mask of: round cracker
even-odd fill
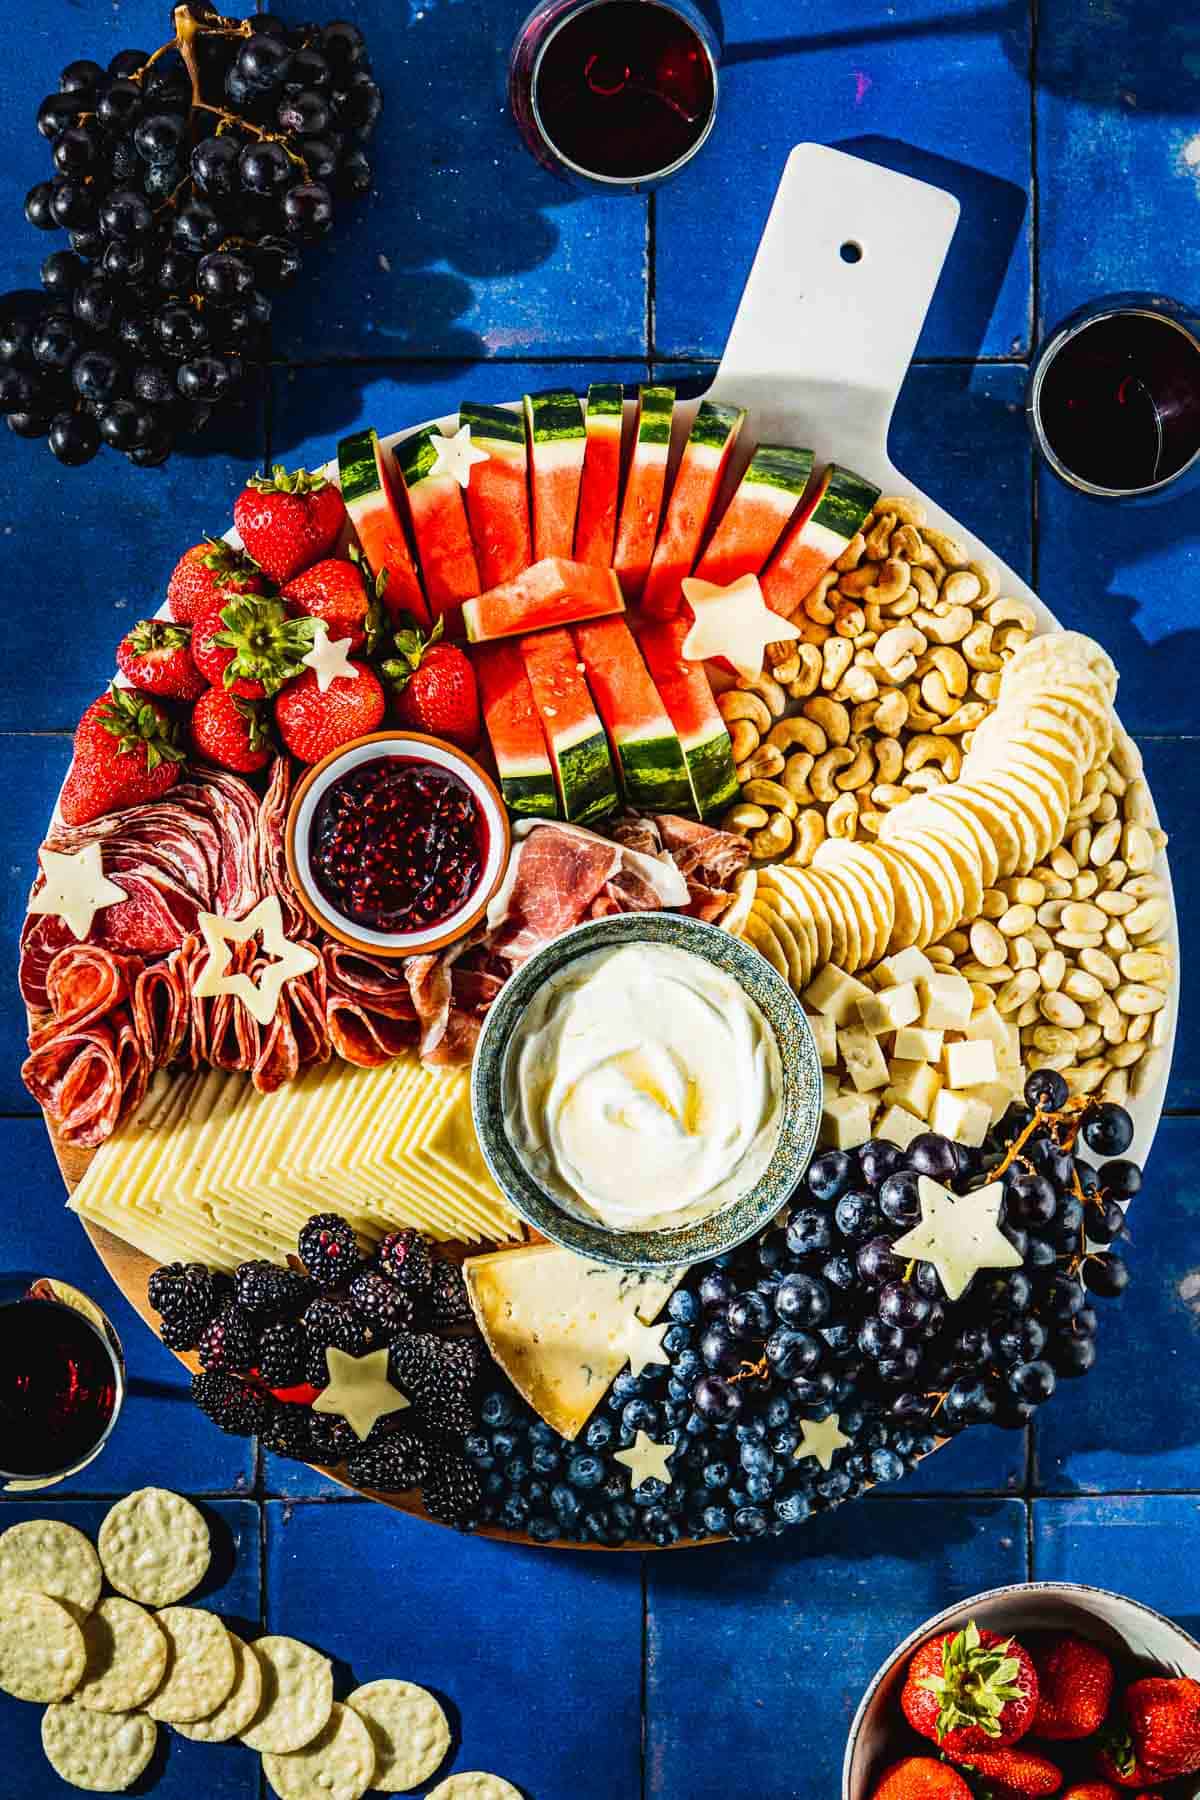
[[[825,873],[811,867],[804,872],[807,882],[816,889],[823,902],[830,923],[831,943],[829,962],[845,972],[852,972],[861,966],[861,937],[853,909],[845,902],[842,890],[828,879]]]
[[[952,784],[929,796],[930,815],[949,829],[957,828],[972,844],[979,861],[981,881],[985,889],[994,886],[998,877],[999,860],[996,842],[980,818],[961,802]]]
[[[35,1590],[12,1588],[0,1592],[0,1689],[18,1699],[44,1703],[64,1700],[78,1685],[86,1664],[86,1651],[81,1627],[64,1604]]]
[[[781,890],[787,893],[805,922],[806,934],[810,925],[813,948],[812,970],[819,969],[829,962],[832,943],[832,930],[827,907],[823,896],[809,880],[807,869],[775,867],[769,873]],[[761,872],[765,881],[768,870]]]
[[[333,1678],[331,1661],[297,1639],[282,1635],[268,1635],[255,1641],[253,1648],[262,1668],[262,1702],[250,1726],[240,1734],[241,1742],[262,1753],[287,1754],[305,1747],[327,1726],[333,1703]]]
[[[935,807],[930,813],[928,830],[933,841],[953,865],[964,894],[959,919],[974,920],[980,915],[984,885],[983,864],[973,836],[953,813]]]
[[[375,1769],[371,1786],[384,1792],[407,1791],[430,1779],[444,1760],[450,1748],[451,1734],[446,1716],[435,1696],[422,1687],[401,1680],[384,1678],[362,1685],[349,1695],[346,1705],[362,1718],[370,1734],[375,1752]]]
[[[234,1654],[235,1666],[234,1684],[228,1696],[211,1714],[197,1720],[185,1722],[177,1721],[174,1728],[181,1735],[195,1741],[222,1743],[230,1741],[247,1728],[261,1707],[263,1679],[262,1666],[253,1649],[227,1628],[227,1635]]]
[[[891,854],[907,864],[921,887],[929,907],[930,921],[930,935],[925,942],[938,942],[957,920],[956,908],[962,896],[956,879],[951,885],[937,857],[929,848],[931,841],[924,833],[916,833],[889,846]]]
[[[883,956],[895,925],[895,902],[890,883],[872,847],[839,839],[828,839],[819,847],[814,860],[815,866],[839,878],[857,901],[862,932],[861,966],[870,967]]]
[[[792,930],[791,910],[778,894],[763,890],[755,900],[755,909],[773,933],[787,964],[787,977],[793,989],[800,991],[807,983],[808,975],[805,957],[806,948],[798,929]]]
[[[977,790],[971,782],[961,780],[953,789],[958,804],[966,808],[976,816],[995,844],[997,856],[997,879],[1003,879],[1012,875],[1022,859],[1022,843],[1015,824],[1008,810],[998,805],[994,797],[981,789]]]
[[[57,1520],[42,1519],[19,1522],[0,1533],[0,1586],[36,1591],[61,1602],[80,1624],[93,1610],[99,1599],[103,1580],[100,1560],[90,1540],[74,1527]]]
[[[1001,781],[997,772],[991,771],[986,776],[972,777],[969,786],[972,793],[990,798],[994,806],[1006,816],[1016,833],[1020,846],[1019,857],[1015,873],[1025,874],[1041,861],[1041,828],[1037,814],[1028,800],[1019,789]]]
[[[519,1791],[503,1778],[482,1771],[469,1771],[452,1775],[428,1793],[425,1800],[523,1800]]]
[[[214,1614],[201,1608],[166,1607],[155,1616],[168,1642],[168,1663],[164,1680],[145,1708],[150,1717],[163,1722],[190,1722],[213,1713],[231,1693],[236,1671],[234,1652],[223,1622]]]
[[[349,1707],[334,1702],[326,1726],[305,1748],[289,1753],[263,1753],[262,1764],[268,1783],[281,1800],[360,1800],[371,1784],[375,1768],[375,1752],[372,1735],[363,1719]]]
[[[50,1705],[43,1716],[41,1730],[43,1750],[54,1771],[66,1782],[83,1790],[105,1793],[122,1792],[129,1788],[145,1770],[154,1752],[158,1727],[143,1713],[116,1714],[92,1712],[69,1703]]]
[[[892,889],[896,921],[887,948],[889,956],[914,945],[924,945],[931,941],[932,915],[927,896],[909,865],[891,854],[891,844],[876,843],[874,852]]]
[[[806,986],[816,964],[818,952],[818,935],[812,915],[811,901],[806,891],[790,882],[764,881],[759,886],[759,895],[766,911],[772,909],[787,920],[794,944],[802,979],[793,984],[799,988]]]
[[[787,959],[768,915],[760,909],[757,899],[744,927],[743,937],[775,970],[786,982],[789,978]]]
[[[155,1607],[171,1604],[191,1593],[203,1579],[212,1556],[209,1528],[200,1511],[182,1496],[163,1489],[150,1487],[131,1493],[113,1507],[102,1522],[98,1538],[99,1557],[110,1584],[127,1597]]]
[[[106,1713],[131,1712],[143,1704],[161,1686],[169,1658],[169,1641],[155,1618],[136,1603],[120,1596],[106,1597],[82,1626],[88,1660],[75,1699],[86,1709]]]

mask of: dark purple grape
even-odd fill
[[[37,378],[30,370],[7,366],[0,366],[0,412],[10,415],[27,413],[35,408],[39,392]]]
[[[815,1406],[826,1402],[837,1387],[837,1377],[829,1370],[820,1370],[811,1374],[798,1374],[792,1377],[789,1384],[792,1393],[802,1406]]]
[[[230,252],[211,252],[201,258],[197,266],[196,277],[197,291],[207,300],[218,305],[229,304],[252,289],[254,284],[254,270],[244,257]]]
[[[1125,1291],[1129,1280],[1128,1267],[1122,1258],[1112,1251],[1087,1258],[1083,1266],[1083,1278],[1088,1291],[1102,1298],[1115,1298]]]
[[[796,1257],[824,1252],[832,1248],[834,1240],[832,1224],[826,1212],[817,1208],[800,1206],[792,1212],[786,1225],[786,1240],[789,1251]]]
[[[159,407],[168,405],[174,401],[177,391],[174,378],[169,370],[160,364],[144,363],[135,368],[132,380],[132,390],[135,398],[145,404]]]
[[[201,193],[211,198],[226,198],[238,192],[239,141],[230,136],[206,138],[199,142],[191,153],[190,168],[195,184]]]
[[[886,1179],[901,1169],[904,1164],[904,1154],[896,1145],[885,1139],[871,1139],[864,1143],[857,1152],[858,1162],[863,1179],[869,1187],[876,1188]]]
[[[96,422],[89,414],[65,412],[55,416],[50,425],[48,437],[50,450],[60,462],[67,466],[81,466],[93,458],[100,446],[100,435]]]
[[[910,1391],[899,1394],[893,1399],[890,1409],[894,1418],[916,1422],[930,1418],[935,1399],[927,1395]]]
[[[1133,1122],[1128,1112],[1121,1106],[1108,1102],[1103,1102],[1085,1118],[1080,1132],[1089,1149],[1098,1156],[1108,1158],[1121,1156],[1131,1143],[1133,1136]]]
[[[69,234],[69,240],[72,250],[85,260],[92,261],[99,257],[103,251],[105,239],[98,228],[72,230]]]
[[[322,237],[331,227],[333,222],[332,198],[328,188],[318,182],[302,182],[289,189],[283,198],[282,210],[285,229],[304,243]]]
[[[893,1253],[891,1240],[883,1235],[870,1240],[860,1248],[856,1259],[859,1276],[870,1287],[881,1287],[886,1283],[903,1279],[906,1264]]]
[[[383,109],[383,95],[378,85],[370,75],[363,73],[353,76],[347,88],[335,90],[333,94],[334,110],[338,126],[351,131],[363,142],[372,135]]]
[[[863,1320],[857,1335],[857,1342],[864,1355],[876,1360],[897,1355],[904,1347],[904,1333],[897,1325],[872,1314]]]
[[[68,128],[54,140],[53,160],[57,169],[64,174],[86,175],[96,166],[101,154],[100,136],[90,127],[86,125]]]
[[[884,1217],[893,1223],[906,1229],[917,1224],[920,1218],[920,1205],[916,1173],[908,1170],[902,1170],[888,1175],[881,1183],[878,1192],[878,1205]]]
[[[143,195],[129,188],[113,190],[105,199],[100,210],[100,227],[107,237],[127,239],[144,236],[152,231],[154,223],[153,215]]]
[[[56,299],[68,298],[85,274],[85,266],[81,259],[71,251],[56,251],[47,256],[41,266],[41,281],[46,292]]]
[[[360,198],[371,191],[374,177],[370,161],[361,149],[355,147],[345,154],[336,171],[336,187],[340,196],[347,198]]]
[[[877,1370],[880,1380],[890,1386],[898,1386],[913,1382],[921,1366],[921,1352],[916,1346],[906,1345],[896,1352],[879,1359]]]
[[[1075,1161],[1071,1154],[1047,1136],[1039,1136],[1032,1139],[1027,1147],[1026,1153],[1030,1162],[1060,1190],[1069,1189]]]
[[[154,427],[153,415],[148,409],[134,401],[118,399],[106,405],[98,420],[102,439],[114,449],[127,450],[137,447],[149,436]]]
[[[1048,1361],[1038,1359],[1018,1364],[1011,1370],[1009,1377],[1009,1388],[1019,1400],[1035,1406],[1043,1404],[1053,1395],[1056,1383],[1054,1369]]]
[[[903,1281],[892,1281],[883,1286],[878,1298],[878,1312],[882,1319],[906,1332],[919,1330],[926,1324],[932,1303],[911,1285]]]
[[[957,1149],[951,1140],[932,1132],[924,1132],[915,1137],[908,1146],[907,1157],[909,1167],[919,1175],[924,1175],[943,1184],[950,1182],[958,1174],[959,1164]]]
[[[736,1371],[742,1360],[741,1351],[729,1327],[722,1319],[709,1324],[701,1335],[698,1346],[700,1355],[709,1369],[728,1374]]]
[[[78,59],[65,66],[60,75],[59,86],[60,92],[67,94],[73,93],[90,94],[104,78],[105,71],[98,63],[89,59]]]
[[[1016,1321],[1007,1323],[996,1333],[993,1344],[994,1360],[1006,1365],[1037,1360],[1046,1346],[1047,1334],[1045,1328],[1036,1317],[1029,1316]]]
[[[852,1243],[861,1242],[878,1233],[882,1223],[872,1195],[852,1188],[837,1201],[834,1211],[834,1222],[841,1235]]]
[[[167,249],[161,259],[156,278],[156,285],[165,294],[184,296],[191,293],[195,287],[197,271],[196,259],[184,252],[176,249]]]
[[[143,467],[158,467],[168,459],[174,446],[174,437],[169,429],[157,427],[147,436],[145,441],[126,452],[128,460],[136,466]]]
[[[322,94],[332,86],[332,71],[330,63],[320,50],[310,47],[301,47],[293,53],[288,72],[288,87],[294,89],[312,90]]]
[[[303,155],[309,178],[329,185],[337,175],[339,164],[338,152],[335,146],[324,137],[313,136],[304,140]]]
[[[703,1418],[712,1423],[725,1424],[737,1418],[742,1410],[744,1402],[740,1386],[715,1373],[699,1377],[692,1390],[692,1403]]]
[[[82,229],[94,224],[97,218],[97,205],[94,193],[81,177],[58,175],[52,180],[49,206],[54,222],[63,229]]]
[[[1126,1232],[1125,1214],[1116,1200],[1106,1199],[1098,1206],[1092,1205],[1087,1212],[1087,1235],[1091,1241],[1103,1245],[1110,1244]]]
[[[159,341],[167,352],[183,358],[206,347],[208,340],[208,330],[203,318],[189,306],[181,303],[172,303],[161,308],[155,317],[155,325]]]
[[[1089,1372],[1095,1363],[1097,1355],[1096,1345],[1093,1338],[1084,1336],[1069,1336],[1055,1340],[1051,1348],[1051,1356],[1054,1368],[1060,1377],[1072,1379],[1081,1377]]]
[[[99,121],[110,131],[121,132],[129,129],[141,116],[143,105],[142,85],[128,78],[120,78],[112,81],[97,101],[96,111]]]
[[[90,329],[102,333],[108,331],[118,311],[118,291],[113,283],[98,276],[93,276],[79,284],[72,297],[72,305],[75,317]]]
[[[1046,1295],[1043,1309],[1051,1319],[1068,1320],[1080,1310],[1084,1303],[1083,1287],[1077,1279],[1060,1270],[1053,1275]]]
[[[298,137],[318,137],[331,123],[330,107],[320,94],[312,91],[286,92],[277,109],[276,118],[278,129],[286,135]]]
[[[1046,1177],[1020,1169],[1015,1169],[1005,1180],[1005,1196],[1006,1216],[1015,1223],[1029,1228],[1047,1224],[1054,1218],[1058,1202],[1054,1186]]]
[[[698,1296],[701,1306],[707,1309],[724,1309],[737,1292],[737,1286],[732,1276],[723,1268],[714,1267],[705,1271],[700,1281],[698,1288]]]
[[[364,59],[366,51],[365,40],[359,27],[350,21],[336,20],[324,26],[319,35],[320,48],[327,61],[335,70],[347,72]]]
[[[806,1185],[813,1199],[822,1204],[827,1204],[836,1200],[847,1190],[853,1178],[854,1166],[851,1156],[844,1151],[830,1150],[817,1157],[809,1167],[806,1177]]]
[[[1023,1269],[1015,1269],[1004,1274],[992,1276],[985,1281],[983,1292],[983,1302],[993,1313],[1007,1317],[1018,1317],[1027,1312],[1033,1304],[1034,1294],[1033,1282]]]
[[[1098,1171],[1101,1191],[1115,1200],[1124,1201],[1132,1199],[1139,1193],[1142,1183],[1142,1172],[1138,1165],[1125,1159],[1105,1162]]]
[[[946,1423],[960,1426],[987,1422],[994,1417],[997,1409],[997,1393],[994,1383],[982,1378],[963,1377],[954,1382],[947,1392],[939,1418]]]
[[[230,375],[228,367],[222,359],[211,356],[203,356],[182,364],[178,370],[177,382],[180,393],[188,400],[215,403],[224,397],[230,384]]]
[[[53,313],[41,320],[30,344],[35,362],[43,368],[58,371],[67,371],[70,367],[81,349],[76,326],[68,315]]]
[[[1058,1112],[1066,1105],[1069,1095],[1069,1089],[1061,1072],[1049,1069],[1040,1069],[1031,1073],[1026,1080],[1024,1092],[1025,1101],[1030,1109],[1045,1112]]]
[[[729,1327],[736,1337],[743,1339],[765,1337],[774,1327],[774,1313],[767,1298],[753,1289],[735,1296],[728,1304],[726,1316]]]
[[[811,1333],[780,1325],[767,1338],[764,1349],[767,1360],[774,1373],[783,1381],[797,1375],[808,1375],[819,1366],[823,1354],[821,1341]]]
[[[247,253],[253,262],[257,283],[267,286],[282,286],[294,280],[298,275],[302,266],[302,257],[299,249],[290,239],[268,233]]]
[[[805,1273],[795,1272],[784,1276],[775,1290],[774,1305],[778,1316],[787,1324],[797,1327],[802,1327],[821,1324],[829,1315],[831,1308],[829,1291],[819,1279]]]
[[[71,372],[72,384],[82,399],[95,402],[105,402],[117,396],[122,384],[123,374],[120,362],[106,350],[92,349],[83,351],[75,361]]]
[[[138,155],[149,165],[173,164],[186,140],[187,132],[186,122],[175,112],[153,112],[139,121],[133,132],[133,141]],[[211,139],[206,142],[223,142],[224,140]]]
[[[134,356],[151,356],[157,351],[159,342],[152,316],[146,313],[133,312],[122,316],[115,327],[118,342],[124,351]]]
[[[21,438],[31,440],[46,436],[54,415],[41,411],[16,411],[5,414],[5,423],[12,434]]]
[[[77,124],[81,112],[87,110],[86,99],[74,92],[61,92],[46,96],[40,104],[36,116],[37,129],[44,138],[52,142],[64,130]]]
[[[264,34],[255,20],[256,31],[241,47],[236,60],[236,67],[248,90],[254,94],[266,93],[281,84],[288,73],[291,57],[288,47],[278,36]]]
[[[226,234],[225,228],[215,210],[203,199],[192,199],[176,213],[172,227],[172,240],[178,248],[197,255],[216,248]]]
[[[149,53],[139,49],[122,49],[116,53],[108,64],[108,73],[115,78],[127,78],[139,73],[149,59]]]
[[[136,285],[146,280],[153,266],[152,254],[141,241],[113,239],[106,246],[99,264],[100,272],[111,281]]]
[[[241,151],[238,165],[241,182],[248,192],[263,195],[277,195],[295,179],[297,168],[281,145],[273,142],[256,142],[248,145]]]

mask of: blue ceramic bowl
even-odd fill
[[[725,1253],[760,1231],[788,1201],[812,1157],[822,1113],[822,1075],[815,1041],[799,1000],[787,984],[751,946],[717,927],[671,912],[632,912],[585,922],[543,948],[508,980],[485,1018],[472,1069],[472,1109],[478,1139],[492,1176],[518,1214],[547,1239],[598,1262],[640,1269],[681,1267]],[[693,952],[736,980],[760,1008],[777,1039],[782,1067],[781,1126],[775,1150],[761,1179],[710,1217],[670,1229],[619,1232],[571,1214],[528,1173],[510,1141],[504,1123],[504,1076],[507,1051],[524,1009],[545,981],[579,956],[631,943],[665,944]]]

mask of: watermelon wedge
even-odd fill
[[[520,411],[465,401],[459,410],[459,424],[470,426],[472,446],[487,453],[489,461],[473,465],[466,494],[466,506],[481,583],[487,589],[513,578],[533,560],[527,486],[527,458],[524,421]]]
[[[613,564],[628,600],[637,600],[641,595],[652,560],[663,499],[675,401],[675,389],[668,386],[646,386],[639,389],[637,420],[633,447],[618,524]]]
[[[714,699],[703,665],[683,659],[682,646],[692,623],[689,617],[653,621],[642,616],[636,625],[636,638],[651,676],[679,738],[687,765],[695,810],[702,819],[732,803],[739,790],[729,734]]]
[[[409,544],[389,466],[391,459],[373,428],[342,439],[337,450],[341,493],[364,556],[376,577],[387,574],[382,597],[389,616],[394,622],[407,612],[419,627],[428,627],[432,621]]]
[[[468,641],[480,642],[600,617],[624,611],[624,600],[614,571],[563,559],[547,558],[531,565],[513,579],[463,603],[463,619]]]
[[[569,632],[561,628],[537,633],[517,640],[555,769],[562,811],[567,819],[585,824],[603,816],[617,807],[618,791],[605,733],[580,670],[578,654]]]
[[[641,598],[644,609],[650,616],[673,617],[682,607],[681,581],[690,573],[698,555],[733,447],[746,417],[746,409],[702,401],[681,457],[662,528]]]
[[[578,562],[612,567],[619,493],[624,396],[621,384],[594,384],[589,387],[586,414],[586,449],[573,552]]]
[[[811,497],[801,507],[760,581],[766,603],[783,617],[790,617],[858,531],[879,496],[879,488],[851,471],[833,463],[822,474]]]
[[[692,791],[682,746],[625,619],[609,618],[572,627],[572,637],[586,669],[587,681],[619,765],[625,797],[630,805],[648,812],[691,811]]]
[[[397,445],[397,461],[406,487],[415,538],[431,612],[435,619],[441,616],[446,636],[461,636],[461,601],[478,594],[481,584],[460,486],[453,475],[433,472],[438,455],[432,441],[435,429],[428,426]]]
[[[534,557],[571,557],[574,544],[576,515],[585,453],[585,423],[579,399],[572,391],[558,390],[524,396],[524,409],[529,441]]]
[[[695,569],[696,577],[723,587],[747,574],[758,574],[766,563],[802,497],[813,466],[814,456],[812,450],[759,444]]]
[[[555,778],[540,719],[519,645],[504,642],[479,647],[471,653],[480,689],[484,723],[495,756],[503,799],[510,812],[519,817],[558,817],[559,811]]]

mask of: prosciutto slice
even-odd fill
[[[688,887],[671,862],[573,825],[556,822],[534,822],[513,849],[506,877],[488,909],[488,947],[515,967],[583,919],[608,912],[686,906]]]
[[[128,1011],[118,1006],[105,1018],[78,1028],[65,1028],[41,1043],[25,1061],[21,1074],[30,1093],[55,1124],[60,1136],[71,1145],[90,1148],[102,1143],[143,1099],[150,1074]]]
[[[658,816],[655,821],[665,850],[687,882],[689,893],[688,912],[703,920],[714,920],[724,912],[730,902],[734,884],[750,862],[750,846],[746,839],[683,817],[668,814]]]

